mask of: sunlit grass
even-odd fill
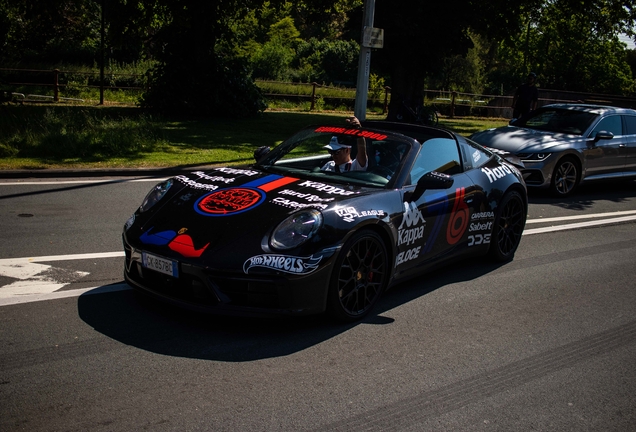
[[[253,151],[261,145],[274,147],[296,131],[310,124],[344,124],[344,118],[352,115],[352,111],[333,111],[311,112],[302,107],[269,109],[258,117],[245,119],[218,119],[172,120],[152,116],[135,107],[104,106],[10,105],[0,105],[0,169],[106,168],[159,167],[201,165],[234,165],[252,163]],[[467,136],[476,131],[507,124],[507,119],[470,118],[452,119],[442,117],[439,124]],[[370,111],[367,115],[368,120],[382,120],[385,116]]]

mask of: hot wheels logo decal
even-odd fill
[[[206,216],[226,216],[240,213],[251,209],[261,204],[265,198],[265,193],[299,180],[295,178],[270,175],[263,178],[247,183],[243,186],[218,190],[205,195],[195,202],[194,209],[200,214]]]
[[[243,266],[244,273],[248,274],[251,268],[258,267],[270,269],[292,274],[308,274],[316,270],[323,256],[316,258],[312,256],[308,257],[298,257],[273,254],[264,254],[252,257],[247,260]]]

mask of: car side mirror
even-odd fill
[[[406,201],[410,202],[418,200],[426,190],[433,189],[449,189],[454,183],[454,179],[449,175],[441,173],[435,171],[431,171],[423,176],[419,179],[414,190],[409,196],[405,197]]]
[[[594,138],[594,142],[597,142],[601,140],[608,140],[613,139],[614,135],[613,133],[606,131],[600,131],[598,132],[597,132]]]

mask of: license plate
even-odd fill
[[[144,252],[142,254],[142,263],[143,267],[168,275],[178,278],[178,262],[164,258]]]

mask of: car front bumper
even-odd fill
[[[326,299],[332,265],[330,260],[311,274],[299,276],[283,274],[259,275],[249,275],[237,272],[211,271],[201,266],[183,262],[179,263],[179,277],[173,277],[145,268],[142,264],[142,251],[128,244],[124,235],[125,265],[124,275],[126,282],[134,288],[161,300],[174,304],[182,308],[208,313],[245,316],[308,315],[324,312],[326,307]]]

